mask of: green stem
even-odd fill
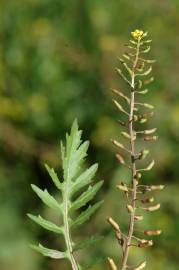
[[[71,264],[73,270],[79,270],[77,263],[73,254],[73,252],[72,243],[70,235],[69,227],[68,206],[69,201],[68,190],[68,182],[67,180],[66,185],[64,191],[64,212],[63,216],[64,224],[64,235],[67,248],[67,251]]]

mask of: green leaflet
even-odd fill
[[[80,242],[80,243],[75,245],[73,249],[73,251],[76,251],[80,249],[86,248],[95,243],[103,239],[105,237],[98,235],[94,235],[96,236],[92,236]]]
[[[46,164],[45,163],[45,167],[51,177],[51,178],[58,189],[62,189],[62,184],[58,178],[58,177],[53,168],[51,168]]]
[[[40,244],[37,246],[35,245],[31,245],[31,249],[32,248],[45,256],[52,258],[57,259],[67,258],[67,254],[66,252],[62,252],[55,250],[46,248]]]
[[[98,168],[98,164],[97,163],[93,165],[88,169],[81,174],[76,180],[76,181],[73,182],[71,190],[71,195],[72,195],[79,190],[90,183],[96,172]]]
[[[50,195],[46,189],[43,191],[35,185],[32,184],[31,186],[34,191],[46,205],[53,209],[60,211],[62,210],[60,204],[53,198],[54,197]]]
[[[86,153],[89,146],[89,142],[87,141],[85,142],[79,147],[77,151],[74,152],[71,156],[70,162],[68,166],[68,176],[71,181],[76,175],[79,172],[81,164],[83,161],[83,160],[87,155]]]
[[[73,202],[69,210],[71,211],[76,210],[83,206],[95,196],[95,195],[101,187],[103,183],[103,181],[101,181],[99,182],[93,186],[89,186],[89,188]]]
[[[73,228],[77,226],[82,224],[89,219],[92,214],[100,207],[103,201],[102,201],[95,203],[92,207],[91,205],[76,218],[76,220],[74,220],[71,222],[71,226],[69,227]]]
[[[39,215],[40,216],[36,216],[29,214],[28,213],[28,217],[41,226],[46,229],[53,232],[57,233],[62,234],[64,233],[64,229],[61,227],[60,227],[53,223],[44,219]]]

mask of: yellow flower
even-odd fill
[[[141,30],[136,29],[135,31],[131,32],[131,34],[134,39],[138,39],[143,35],[143,31]]]

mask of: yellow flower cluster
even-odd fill
[[[143,31],[141,30],[136,29],[135,31],[131,32],[131,34],[134,39],[138,39],[139,38],[143,35]]]

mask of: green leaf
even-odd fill
[[[59,179],[53,168],[51,168],[46,164],[45,163],[45,167],[52,179],[54,183],[58,189],[62,189],[62,184]]]
[[[78,244],[75,245],[73,249],[73,251],[76,251],[81,249],[86,248],[95,243],[103,239],[105,237],[98,235],[94,236],[92,236],[82,241]]]
[[[31,214],[28,214],[28,217],[35,222],[44,228],[50,231],[57,233],[63,234],[64,232],[62,227],[60,227],[53,223],[49,221],[44,219],[39,215],[40,216],[35,216]]]
[[[93,165],[88,169],[81,174],[73,183],[73,185],[71,189],[71,195],[72,195],[79,190],[90,183],[96,172],[98,168],[98,164],[97,163]]]
[[[46,205],[53,209],[58,210],[62,211],[60,210],[62,210],[60,204],[50,195],[46,189],[43,191],[35,185],[32,184],[31,186],[34,191]]]
[[[45,256],[52,258],[57,259],[67,258],[68,257],[66,253],[67,252],[61,252],[56,250],[50,249],[49,249],[45,247],[40,244],[38,246],[34,245],[31,245],[30,247],[35,250],[44,255]]]
[[[87,221],[90,217],[101,205],[103,201],[101,201],[96,203],[92,206],[90,205],[87,209],[80,214],[76,219],[72,221],[71,226],[71,228],[73,228],[77,226],[82,224]]]
[[[70,212],[71,211],[78,209],[83,206],[92,199],[101,187],[103,183],[103,181],[101,181],[99,182],[93,186],[89,186],[89,188],[76,199],[72,204],[70,208]]]

